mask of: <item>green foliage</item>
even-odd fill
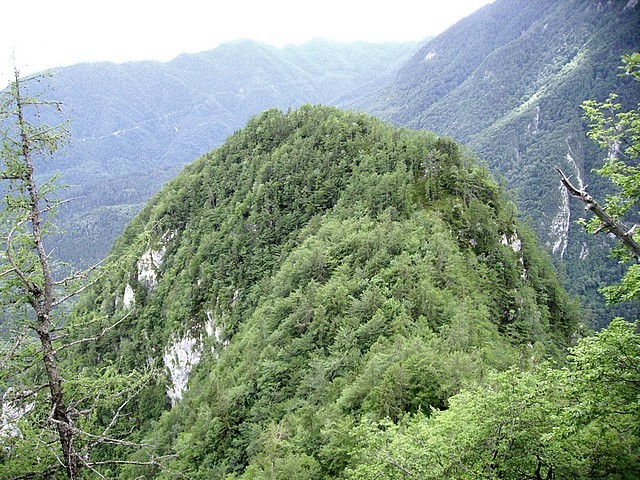
[[[70,186],[66,196],[80,199],[62,208],[57,222],[62,235],[49,239],[59,258],[82,268],[102,260],[127,223],[162,186],[180,172],[186,164],[221,144],[236,130],[244,126],[250,117],[270,108],[294,108],[304,103],[345,104],[375,90],[391,76],[417,45],[412,42],[375,44],[369,43],[341,43],[322,40],[276,48],[254,41],[246,40],[223,44],[210,51],[180,56],[168,62],[128,62],[124,64],[98,63],[82,64],[56,69],[51,88],[41,87],[45,97],[53,95],[63,103],[70,118],[71,140],[59,154],[56,169],[45,166],[44,175],[59,173],[64,183]]]
[[[619,67],[623,72],[623,75],[630,76],[637,80],[640,79],[640,52],[634,52],[630,54],[626,54],[622,56],[623,66]]]
[[[634,165],[640,157],[640,114],[638,109],[622,111],[622,105],[615,100],[619,97],[615,94],[611,94],[605,102],[598,102],[591,100],[583,103],[584,117],[590,121],[587,136],[599,146],[608,150],[609,154],[603,166],[595,171],[608,178],[618,189],[617,194],[607,196],[607,212],[616,220],[621,219],[636,202],[640,196],[640,167]]]
[[[55,231],[53,221],[59,205],[55,180],[36,182],[36,175],[45,160],[49,160],[67,133],[63,126],[52,126],[43,122],[40,114],[50,108],[59,111],[59,103],[32,96],[29,88],[43,80],[41,76],[21,78],[16,69],[14,82],[0,96],[0,121],[3,127],[0,154],[3,166],[0,177],[3,182],[3,207],[0,212],[3,247],[0,256],[0,303],[2,307],[2,325],[0,331],[0,391],[2,395],[0,477],[6,478],[93,478],[92,474],[105,478],[98,472],[136,444],[127,428],[118,421],[127,414],[127,405],[156,378],[156,371],[151,365],[131,369],[124,373],[108,362],[83,362],[75,355],[82,345],[94,341],[126,320],[127,316],[109,318],[97,313],[88,325],[69,313],[68,301],[89,287],[89,271],[68,272],[57,263],[45,246],[48,235]]]
[[[608,155],[601,167],[594,170],[600,175],[610,181],[615,190],[606,197],[603,207],[606,213],[611,217],[610,224],[618,224],[632,244],[635,240],[633,234],[634,228],[629,230],[624,223],[628,220],[635,222],[638,216],[637,208],[640,201],[640,168],[637,164],[640,159],[640,103],[637,108],[624,111],[622,104],[617,102],[618,95],[612,93],[604,103],[590,100],[583,103],[584,116],[589,122],[588,137],[601,147],[607,149]],[[637,263],[628,268],[619,284],[605,287],[601,291],[609,302],[631,301],[638,298],[640,283],[638,276],[638,267]],[[637,70],[638,54],[623,56],[623,75],[632,77],[635,81],[640,81],[640,76]],[[635,252],[627,245],[623,244],[612,250],[613,256],[623,262],[633,259],[635,263],[640,260]],[[581,222],[589,233],[598,233],[603,227],[604,221],[597,215],[590,220]]]
[[[638,402],[640,383],[637,366],[640,359],[640,338],[637,325],[615,319],[609,327],[593,337],[583,339],[572,350],[567,368],[560,369],[544,364],[533,370],[508,370],[503,373],[491,375],[486,385],[474,390],[465,390],[451,398],[447,410],[436,412],[429,418],[417,415],[400,424],[363,422],[355,435],[359,438],[360,450],[354,457],[347,478],[364,479],[380,477],[392,479],[410,477],[428,479],[459,478],[463,479],[536,478],[578,479],[597,478],[635,478],[640,468],[640,410]]]
[[[426,129],[449,136],[471,148],[482,162],[489,166],[494,174],[502,176],[522,215],[534,229],[566,276],[568,289],[581,297],[585,310],[585,322],[602,327],[615,315],[634,317],[638,312],[635,304],[607,305],[597,289],[620,280],[622,269],[606,256],[612,243],[604,237],[592,238],[572,221],[583,215],[581,206],[571,202],[567,208],[553,166],[560,165],[567,174],[589,186],[591,195],[600,199],[614,192],[610,183],[590,172],[601,165],[602,152],[584,136],[588,129],[582,120],[581,103],[588,99],[604,99],[612,91],[621,92],[618,101],[626,108],[640,102],[640,90],[630,77],[617,75],[620,55],[640,51],[640,7],[611,2],[604,3],[593,0],[570,0],[559,2],[513,0],[491,3],[422,46],[387,87],[358,103],[366,111],[405,127]],[[637,72],[637,65],[629,70]]]
[[[428,133],[395,129],[368,116],[327,107],[304,106],[291,112],[265,111],[215,151],[193,163],[146,206],[115,245],[110,273],[82,298],[75,315],[88,321],[96,315],[129,315],[127,326],[82,349],[81,361],[86,363],[109,362],[124,372],[150,362],[157,365],[179,339],[195,339],[190,349],[200,351],[202,358],[190,371],[188,389],[170,410],[161,381],[141,391],[146,404],[133,399],[129,410],[147,443],[157,446],[156,455],[170,457],[162,469],[147,475],[171,479],[177,471],[190,478],[321,478],[342,476],[358,441],[351,432],[357,423],[386,419],[401,423],[408,415],[425,415],[448,406],[449,398],[463,388],[484,384],[490,371],[538,363],[547,356],[556,356],[571,339],[578,317],[531,235],[514,220],[514,212],[488,174],[452,141]],[[124,479],[142,474],[134,466],[120,472]],[[125,292],[133,292],[134,303],[124,305]],[[161,257],[153,266],[141,260]]]

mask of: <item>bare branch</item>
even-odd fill
[[[46,478],[52,475],[62,467],[57,465],[53,465],[48,467],[40,472],[30,472],[21,474],[17,476],[12,477],[8,480],[25,480],[41,478]]]
[[[106,327],[98,334],[92,337],[88,337],[77,340],[64,345],[54,351],[56,354],[60,351],[71,347],[76,345],[99,340],[101,338],[107,333],[122,323],[134,310],[130,310],[121,318],[116,322]]]
[[[414,478],[418,478],[416,475],[405,467],[401,465],[398,461],[389,455],[386,455],[385,459],[392,465],[398,469],[405,475]]]
[[[91,465],[86,462],[85,459],[82,459],[82,462],[85,467],[86,467],[98,476],[99,478],[107,480],[105,479],[107,478],[98,471]]]
[[[30,397],[35,395],[39,392],[49,387],[48,383],[33,388],[28,391],[22,391],[14,395],[8,393],[12,393],[9,389],[5,395],[8,395],[7,398],[10,401],[24,400]]]
[[[609,227],[605,224],[604,223],[602,224],[592,233],[596,234],[600,233],[606,230],[609,230]]]
[[[81,293],[92,286],[97,282],[97,280],[93,280],[72,292],[55,301],[52,303],[52,307],[56,307],[73,297],[80,294]]]
[[[0,278],[11,273],[16,272],[15,266],[5,271],[1,272],[0,273]]]
[[[139,461],[117,460],[112,460],[110,461],[105,461],[93,462],[86,464],[89,466],[112,465],[131,465],[152,466],[156,466],[161,467],[162,465],[159,461],[155,460],[145,461]],[[158,457],[158,459],[175,458],[175,455],[171,455],[164,457]]]
[[[47,200],[43,197],[41,198],[50,203],[48,206],[39,210],[39,213],[47,213],[51,211],[53,211],[58,207],[67,203],[71,202],[73,199],[69,198],[70,199],[62,199],[50,200],[52,201]]]
[[[105,428],[102,433],[102,436],[106,436],[109,432],[111,428],[115,425],[119,418],[122,411],[129,403],[132,399],[138,395],[143,388],[147,385],[148,381],[147,381],[140,384],[136,390],[122,403],[116,411],[111,420],[109,424]]]
[[[146,447],[150,447],[155,448],[155,445],[143,443],[127,441],[106,436],[92,434],[66,422],[65,427],[73,431],[75,435],[84,437],[88,439],[96,440],[94,444],[108,444],[124,446],[139,447],[137,448]],[[64,423],[50,415],[48,419],[51,422],[58,425]]]
[[[90,266],[82,270],[77,271],[61,280],[54,282],[54,285],[58,286],[59,285],[64,285],[70,282],[80,279],[87,278],[91,272],[98,269],[104,262],[104,259],[97,263]]]
[[[617,237],[630,252],[636,261],[640,261],[640,245],[633,238],[633,229],[629,229],[620,222],[611,217],[602,206],[600,206],[590,194],[584,189],[579,189],[574,186],[569,179],[557,165],[555,169],[559,175],[562,183],[570,194],[584,203],[586,210],[592,211],[604,224],[598,231],[607,230]]]
[[[5,368],[7,363],[10,358],[13,358],[16,352],[21,345],[23,341],[26,337],[27,333],[24,328],[22,332],[15,332],[16,334],[15,341],[13,345],[6,353],[0,362],[0,366]]]

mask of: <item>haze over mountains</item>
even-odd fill
[[[61,164],[62,182],[75,186],[68,195],[80,197],[61,214],[62,231],[74,232],[54,242],[59,256],[76,264],[90,264],[103,257],[117,234],[152,194],[187,163],[216,146],[253,115],[269,107],[288,108],[307,103],[331,104],[364,110],[396,124],[446,134],[470,147],[513,191],[521,211],[556,258],[562,260],[577,292],[590,303],[598,285],[620,275],[615,264],[601,267],[608,245],[604,238],[587,238],[573,222],[582,215],[580,206],[570,202],[552,169],[558,163],[601,195],[606,187],[589,172],[605,155],[586,139],[580,103],[589,98],[602,99],[615,90],[629,106],[638,101],[638,91],[617,75],[620,55],[639,48],[639,8],[632,2],[565,1],[495,1],[424,44],[344,44],[323,40],[279,49],[248,40],[229,43],[202,54],[183,55],[168,63],[84,64],[58,70],[53,78],[55,94],[67,106],[73,139]],[[592,322],[612,312],[602,312],[602,305],[593,305]],[[593,278],[592,271],[603,271],[604,279]]]
[[[358,104],[362,108],[399,125],[430,130],[449,135],[472,149],[512,189],[520,210],[555,257],[561,259],[573,289],[593,308],[593,319],[612,316],[591,302],[598,297],[596,287],[611,282],[619,275],[615,264],[603,265],[608,247],[606,237],[587,237],[575,221],[584,216],[583,206],[571,201],[552,168],[559,165],[603,199],[608,186],[591,171],[609,154],[598,149],[585,135],[587,126],[582,119],[581,103],[588,99],[604,100],[610,92],[618,93],[622,102],[631,108],[640,101],[640,92],[630,79],[618,75],[621,55],[640,50],[640,9],[637,2],[619,1],[495,1],[461,21],[442,34],[423,45],[390,85]],[[601,272],[603,277],[594,276],[593,271]]]
[[[214,50],[192,55],[182,55],[170,62],[134,62],[122,64],[83,64],[56,70],[51,80],[55,97],[64,103],[72,134],[71,140],[60,161],[49,165],[53,170],[61,172],[61,182],[73,186],[67,195],[78,198],[61,213],[61,230],[74,233],[60,238],[54,245],[62,259],[78,264],[89,264],[101,259],[125,224],[162,185],[198,156],[221,144],[228,135],[245,124],[249,117],[271,107],[290,108],[306,103],[349,103],[377,89],[392,79],[399,66],[415,50],[416,44],[341,44],[324,39],[280,49],[253,41],[243,40],[222,45]]]

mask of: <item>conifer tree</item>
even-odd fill
[[[35,332],[39,341],[39,354],[46,373],[46,387],[50,393],[51,420],[57,431],[62,453],[62,460],[69,478],[78,478],[81,467],[81,461],[74,445],[74,422],[63,389],[63,383],[54,346],[56,324],[53,316],[54,310],[62,300],[57,298],[50,257],[44,246],[44,239],[48,229],[48,221],[58,203],[52,196],[55,190],[51,181],[41,186],[36,184],[34,162],[40,157],[53,154],[66,134],[65,130],[45,124],[38,125],[33,121],[47,107],[60,108],[57,103],[26,96],[25,80],[21,79],[16,68],[14,78],[5,94],[2,106],[2,117],[9,120],[3,143],[2,156],[4,167],[1,178],[6,181],[3,216],[5,233],[2,261],[5,292],[12,296],[11,303],[25,303],[32,309],[30,317],[20,320],[22,333],[21,340],[26,338],[24,327]]]
[[[71,273],[53,260],[53,253],[45,248],[46,240],[55,232],[53,220],[57,209],[65,200],[58,199],[55,178],[42,182],[39,170],[42,162],[49,160],[68,135],[64,124],[51,126],[44,118],[59,118],[60,104],[29,93],[29,88],[38,86],[44,79],[43,75],[21,78],[16,68],[14,79],[1,95],[0,116],[2,147],[0,151],[3,204],[0,208],[2,236],[0,251],[0,301],[2,316],[0,327],[0,390],[3,394],[0,436],[3,446],[0,452],[0,478],[58,478],[61,471],[69,479],[85,478],[84,470],[89,470],[104,478],[96,469],[104,465],[129,463],[116,458],[92,460],[92,450],[102,445],[134,446],[133,442],[112,437],[112,431],[132,398],[151,377],[151,373],[131,373],[125,378],[118,372],[103,366],[103,375],[84,379],[83,366],[69,366],[69,350],[82,344],[95,341],[125,321],[128,313],[104,326],[98,322],[87,335],[87,328],[67,318],[65,304],[92,284],[90,276],[95,267]],[[105,399],[105,392],[111,392],[110,401],[98,405],[102,415],[96,415],[96,398]],[[154,461],[137,462],[156,465]]]

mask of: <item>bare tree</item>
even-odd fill
[[[601,222],[600,226],[593,233],[598,233],[603,231],[612,233],[627,249],[636,262],[640,262],[640,245],[635,241],[633,236],[637,226],[635,223],[630,229],[623,222],[609,214],[604,207],[599,204],[585,189],[576,187],[560,168],[556,166],[555,169],[559,175],[562,183],[569,193],[585,204],[585,210],[592,212]]]
[[[39,410],[47,413],[39,420],[43,433],[37,439],[37,444],[50,452],[54,463],[40,467],[40,472],[13,474],[12,478],[38,478],[63,469],[69,479],[82,478],[84,469],[89,469],[101,477],[97,469],[100,465],[128,463],[121,459],[91,461],[90,451],[98,445],[141,446],[128,441],[111,437],[111,431],[132,399],[153,375],[147,372],[129,378],[131,384],[117,393],[118,405],[112,408],[110,421],[91,432],[86,426],[88,395],[84,392],[81,399],[73,398],[66,387],[59,355],[61,351],[98,339],[121,324],[131,312],[84,337],[72,336],[63,315],[59,314],[60,306],[93,284],[88,278],[94,267],[67,275],[56,272],[51,253],[44,248],[47,236],[51,233],[55,211],[62,202],[56,195],[57,188],[54,180],[37,183],[36,164],[50,158],[67,136],[64,125],[49,125],[43,121],[49,109],[60,112],[59,103],[28,95],[28,85],[41,82],[42,76],[21,78],[16,68],[13,81],[3,93],[0,105],[0,124],[3,128],[1,157],[4,168],[0,172],[4,204],[1,213],[4,243],[0,251],[0,287],[4,319],[0,331],[0,371],[3,375],[5,403],[22,404],[25,413],[30,402],[40,402],[44,392],[48,408]],[[133,464],[158,465],[157,458]],[[26,380],[35,381],[30,387],[21,386]]]
[[[602,204],[597,202],[584,186],[576,187],[560,168],[556,167],[562,183],[568,192],[584,204],[586,210],[593,213],[594,217],[587,221],[582,222],[588,233],[610,232],[619,240],[622,248],[613,249],[612,256],[623,261],[632,261],[618,284],[605,287],[600,291],[610,303],[640,299],[640,245],[637,230],[638,207],[640,203],[640,106],[627,110],[617,100],[618,96],[612,92],[604,102],[589,100],[583,102],[584,119],[589,121],[587,136],[598,145],[609,152],[601,168],[594,169],[597,173],[610,181],[613,188]],[[636,82],[640,82],[640,52],[622,56],[621,75],[629,77]],[[625,222],[630,219],[635,222],[631,227]]]
[[[5,269],[0,275],[11,278],[9,282],[13,292],[24,298],[33,310],[35,318],[29,325],[35,332],[40,342],[42,360],[46,373],[51,405],[51,419],[56,425],[65,467],[69,478],[78,478],[82,463],[74,446],[74,424],[63,392],[62,381],[53,344],[53,329],[55,325],[52,315],[57,302],[54,293],[54,281],[49,257],[44,246],[47,218],[59,202],[48,197],[53,193],[52,184],[40,189],[35,180],[34,157],[53,154],[66,133],[64,129],[33,124],[27,116],[31,114],[30,109],[34,109],[33,115],[38,115],[43,107],[59,108],[58,104],[26,96],[24,81],[16,68],[3,105],[3,117],[10,118],[9,127],[14,135],[5,135],[3,158],[5,165],[1,178],[8,181],[5,199],[5,217],[12,218],[5,238],[4,255]]]

